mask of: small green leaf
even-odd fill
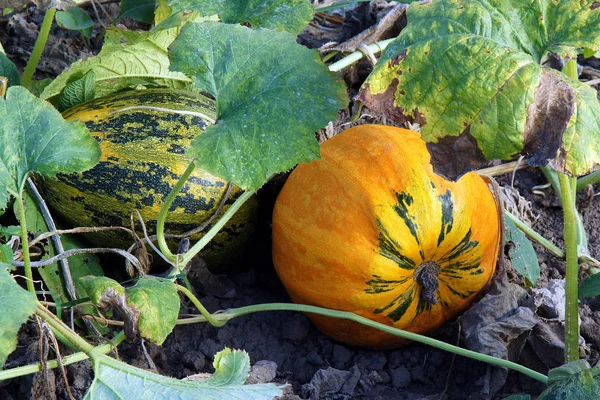
[[[30,85],[29,89],[36,97],[40,97],[41,94],[45,89],[53,80],[50,78],[43,78],[45,79],[37,80],[33,80]]]
[[[584,370],[592,368],[587,360],[577,360],[568,363],[556,368],[551,369],[548,374],[548,384],[551,385],[557,382],[564,381],[570,379],[574,375]]]
[[[121,0],[121,10],[117,20],[123,17],[127,17],[139,21],[150,23],[154,22],[154,13],[156,6],[156,0]]]
[[[172,0],[167,3],[172,7],[174,14],[184,10],[194,10],[205,16],[217,14],[223,22],[233,24],[240,23],[255,28],[266,28],[278,31],[286,31],[295,35],[305,28],[313,16],[314,8],[308,0],[240,0],[227,2],[220,0]]]
[[[89,15],[80,8],[78,7],[68,8],[66,11],[57,11],[55,16],[57,24],[64,29],[80,31],[86,38],[90,38],[93,31],[93,22]]]
[[[218,386],[236,384],[243,384],[247,378],[250,370],[250,360],[248,354],[242,350],[233,350],[226,348],[215,355],[213,363],[215,371],[211,379],[214,386]]]
[[[505,216],[506,235],[505,239],[507,243],[511,243],[509,249],[509,255],[512,265],[516,271],[524,277],[531,286],[535,286],[536,282],[540,275],[540,267],[536,252],[531,242],[520,229],[519,230],[512,220]]]
[[[84,76],[69,83],[64,88],[60,97],[59,108],[60,110],[64,110],[84,102],[89,101],[95,98],[96,80],[96,75],[93,70],[89,70]]]
[[[255,31],[239,25],[205,22],[207,23],[187,23],[169,49],[172,62],[171,68],[193,76],[197,87],[214,95],[217,102],[217,124],[209,127],[193,141],[188,150],[190,156],[197,158],[200,167],[213,174],[234,182],[246,190],[257,190],[273,174],[290,169],[299,162],[307,162],[319,156],[319,147],[313,133],[335,118],[337,111],[347,103],[345,87],[321,62],[317,53],[296,43],[295,37],[287,33],[260,29]]]
[[[0,268],[0,303],[2,306],[2,312],[0,312],[0,368],[1,370],[9,354],[15,350],[17,342],[17,334],[21,326],[36,311],[36,300],[35,296],[18,285],[5,268]]]
[[[11,265],[13,258],[13,251],[11,247],[5,244],[0,244],[0,264],[1,264],[7,267],[7,269],[12,269],[12,265]]]
[[[597,273],[589,276],[583,280],[579,287],[578,294],[579,298],[585,298],[594,297],[600,295],[600,274]]]
[[[581,175],[596,167],[600,161],[600,107],[594,91],[550,68],[546,60],[557,55],[573,57],[580,48],[600,49],[600,10],[593,0],[572,1],[568,0],[513,1],[509,0],[439,0],[428,3],[414,3],[407,10],[408,25],[393,43],[389,45],[363,87],[358,98],[371,109],[398,121],[416,121],[420,123],[422,136],[427,142],[435,171],[447,177],[455,178],[494,159],[511,159],[523,154],[530,165],[545,165],[549,163],[560,172]],[[457,150],[462,154],[455,158]]]
[[[67,70],[58,76],[51,84],[46,87],[41,96],[45,99],[51,99],[60,95],[65,87],[74,80],[78,79],[92,70],[95,74],[96,81],[95,94],[96,98],[104,96],[117,91],[142,85],[152,87],[159,86],[177,89],[184,89],[192,86],[192,80],[181,73],[169,71],[169,63],[167,48],[177,35],[179,29],[175,28],[142,33],[109,27],[106,32],[104,45],[99,54],[82,61],[77,61]]]
[[[20,79],[16,65],[5,55],[5,53],[0,51],[0,76],[8,78],[8,86],[15,86],[20,85]]]
[[[597,368],[585,369],[573,374],[568,374],[563,380],[555,381],[538,397],[538,400],[571,399],[584,400],[597,400],[600,392],[600,368],[596,367]]]
[[[23,87],[17,86],[8,89],[6,99],[0,98],[0,165],[0,208],[5,209],[10,194],[20,194],[28,174],[34,172],[44,176],[54,176],[58,173],[68,173],[87,170],[95,165],[100,157],[99,145],[82,122],[66,122],[56,109],[49,104],[35,97]]]
[[[214,375],[206,381],[182,381],[160,375],[131,366],[103,355],[96,357],[94,363],[94,380],[84,400],[142,399],[147,400],[167,400],[171,399],[186,400],[200,399],[207,400],[239,399],[250,400],[270,400],[282,395],[284,386],[278,386],[272,383],[247,385],[243,385],[240,379],[249,370],[249,358],[245,352],[234,350],[224,355],[216,354],[215,360],[219,359]]]
[[[21,231],[20,226],[11,226],[3,227],[4,226],[0,227],[0,232],[3,236],[5,240],[9,240],[11,236],[19,236]]]
[[[177,321],[180,307],[180,299],[175,284],[170,280],[151,277],[146,277],[140,279],[134,286],[126,289],[127,305],[139,311],[138,328],[140,336],[153,343],[161,345],[169,334],[171,333]]]

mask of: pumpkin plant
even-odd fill
[[[456,182],[447,181],[433,172],[425,145],[417,132],[399,128],[369,124],[356,126],[335,136],[321,146],[321,158],[298,166],[289,177],[277,199],[273,215],[273,259],[276,271],[294,302],[348,311],[399,328],[418,333],[430,333],[465,309],[492,278],[495,270],[501,234],[497,204],[484,179],[475,173],[469,173]],[[310,316],[319,328],[329,336],[351,345],[378,348],[396,347],[405,340],[349,321]]]
[[[45,261],[32,263],[28,257],[27,219],[20,206],[22,248],[28,291],[22,289],[7,270],[18,265],[9,246],[0,245],[0,302],[8,304],[16,298],[20,307],[8,307],[0,316],[2,328],[0,362],[4,362],[16,344],[16,331],[33,312],[48,325],[60,341],[79,351],[68,358],[0,371],[0,380],[38,371],[45,367],[52,368],[91,358],[96,376],[86,398],[106,396],[161,397],[193,398],[220,395],[244,398],[270,398],[281,394],[281,387],[270,383],[249,388],[242,385],[248,370],[248,357],[242,352],[225,350],[215,356],[215,375],[206,382],[181,382],[127,365],[106,355],[128,335],[161,343],[177,323],[207,322],[219,326],[236,317],[254,312],[273,310],[293,310],[353,321],[401,337],[516,370],[547,384],[548,377],[514,363],[479,354],[420,335],[395,328],[352,313],[299,304],[261,304],[210,314],[187,288],[174,283],[184,268],[270,176],[318,157],[319,149],[313,132],[325,125],[346,102],[345,87],[324,66],[316,53],[297,44],[295,36],[310,19],[303,0],[244,1],[243,7],[233,8],[228,1],[158,1],[155,16],[156,26],[149,32],[142,33],[113,28],[107,30],[105,46],[99,56],[78,62],[45,88],[41,96],[61,110],[120,90],[157,87],[205,92],[215,99],[215,122],[192,140],[186,151],[191,161],[165,200],[157,217],[157,233],[160,250],[173,267],[168,277],[142,276],[132,285],[124,285],[105,277],[84,278],[84,295],[99,308],[111,304],[124,314],[125,331],[116,333],[110,345],[92,345],[35,298],[31,272],[31,265],[40,267],[74,254],[67,250]],[[6,101],[11,107],[0,108],[6,114],[1,127],[0,203],[5,203],[9,192],[19,202],[27,175],[31,172],[47,175],[79,171],[92,167],[97,157],[93,139],[82,124],[65,122],[49,104],[28,94],[24,88],[10,88]],[[173,254],[165,238],[165,220],[179,192],[197,166],[216,176],[235,183],[245,191],[203,237],[184,254]],[[185,294],[197,307],[202,316],[178,319],[179,292]],[[445,240],[451,237],[464,229],[457,227],[444,230]],[[21,113],[38,109],[51,118],[34,119],[35,113]],[[438,297],[430,291],[421,304],[431,304]],[[72,135],[78,140],[66,140],[57,145],[52,139]],[[229,23],[219,23],[206,13],[218,15]],[[443,207],[437,223],[444,221]],[[36,85],[24,78],[27,88]],[[32,124],[17,124],[17,118]],[[18,117],[7,111],[17,109]],[[430,181],[443,186],[432,176]]]
[[[382,58],[364,85],[359,97],[368,107],[398,120],[419,121],[436,172],[453,179],[494,159],[508,160],[523,155],[530,165],[547,165],[558,172],[565,224],[566,268],[566,331],[565,360],[571,361],[579,359],[577,294],[578,274],[575,193],[576,176],[585,174],[597,168],[600,161],[600,108],[595,90],[577,81],[576,56],[584,48],[596,51],[600,49],[600,12],[597,2],[591,0],[575,1],[544,1],[468,0],[462,1],[441,0],[428,3],[412,3],[407,12],[408,26],[387,48]],[[568,60],[562,72],[551,67],[562,60]]]

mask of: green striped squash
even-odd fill
[[[62,113],[67,120],[82,120],[98,141],[102,151],[101,161],[92,169],[80,174],[60,175],[55,179],[48,179],[43,182],[44,197],[54,213],[70,226],[120,226],[131,227],[130,215],[135,208],[139,211],[145,222],[150,234],[154,233],[158,213],[167,196],[190,162],[183,152],[190,142],[215,120],[215,105],[213,100],[199,94],[168,89],[150,89],[145,90],[121,92],[76,106]],[[228,182],[197,168],[172,204],[165,226],[166,233],[183,233],[200,225],[216,211],[227,190]],[[257,200],[252,198],[236,214],[205,249],[200,254],[216,269],[237,258],[252,233],[257,213]],[[93,246],[128,248],[133,242],[130,236],[117,230],[86,235]],[[223,211],[243,192],[235,186]]]
[[[496,202],[485,181],[475,173],[469,173],[456,182],[448,182],[433,172],[426,146],[417,132],[383,125],[361,125],[345,131],[321,145],[322,158],[298,166],[290,175],[276,201],[273,216],[273,262],[280,278],[294,302],[351,312],[384,324],[417,333],[430,333],[445,322],[455,317],[472,303],[494,275],[500,240],[499,215]],[[310,314],[311,318],[322,332],[338,340],[352,345],[375,348],[390,348],[405,344],[405,340],[354,322]]]

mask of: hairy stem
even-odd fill
[[[37,305],[36,314],[49,324],[53,330],[58,332],[63,337],[75,346],[92,357],[91,354],[95,347],[82,338],[75,332],[72,330],[62,321],[45,307],[38,302]]]
[[[568,362],[574,361],[579,359],[579,333],[578,310],[578,275],[579,267],[577,255],[577,247],[578,245],[576,223],[575,194],[575,189],[576,179],[560,173],[558,176],[560,181],[564,220],[564,235],[566,259],[566,273],[565,277],[566,285],[565,324],[565,361]]]
[[[341,70],[350,66],[364,57],[364,53],[360,51],[356,51],[329,66],[329,71],[337,72]],[[378,53],[383,51],[395,38],[392,38],[375,43],[367,46],[373,53]]]
[[[28,375],[42,371],[42,363],[36,363],[11,369],[0,371],[0,381],[9,379],[21,376]],[[93,350],[94,354],[106,354],[111,351],[126,338],[124,332],[119,332],[110,342],[97,346]],[[85,352],[79,352],[64,357],[61,361],[62,365],[65,366],[88,359],[89,357]],[[59,368],[59,362],[56,360],[50,360],[46,362],[46,368],[51,369]]]
[[[186,183],[189,177],[197,165],[192,160],[169,194],[165,202],[160,209],[157,219],[157,226],[156,230],[157,242],[160,250],[167,259],[173,263],[177,263],[177,256],[170,251],[166,242],[164,227],[166,218],[171,205],[180,191]]]
[[[198,242],[191,247],[189,251],[184,254],[181,260],[181,264],[180,270],[192,260],[214,237],[219,231],[241,207],[242,205],[254,195],[254,192],[245,192],[239,197],[238,197],[222,216],[202,237]]]
[[[588,185],[592,185],[598,182],[600,182],[600,169],[589,174],[577,179],[577,183],[576,190],[579,191],[585,189]]]
[[[55,16],[56,10],[55,8],[49,8],[46,12],[37,38],[33,49],[24,71],[21,77],[21,82],[24,87],[30,88],[33,76],[43,52],[48,39],[50,30]]]
[[[17,205],[17,209],[19,216],[21,232],[20,234],[22,246],[23,264],[26,281],[27,288],[31,293],[35,294],[35,287],[33,281],[32,269],[31,265],[29,249],[28,243],[28,235],[24,205],[22,195],[21,197],[20,193],[14,195]]]
[[[193,293],[185,287],[181,285],[175,284],[176,288],[191,300],[195,307],[199,310],[202,315],[212,326],[219,327],[223,326],[227,322],[223,320],[215,319],[206,309]]]

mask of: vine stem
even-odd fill
[[[585,189],[588,185],[592,184],[592,185],[598,182],[600,182],[600,169],[578,179],[577,182],[576,190],[579,191]]]
[[[425,336],[395,328],[346,311],[342,311],[332,310],[314,306],[289,303],[267,303],[226,310],[222,313],[212,315],[212,317],[220,321],[226,321],[241,316],[258,312],[271,311],[294,311],[317,314],[329,317],[353,321],[399,337],[427,345],[462,356],[468,357],[483,362],[517,371],[545,384],[548,384],[548,377],[524,366],[510,361],[472,351]],[[194,318],[195,322],[206,321],[204,317]]]
[[[578,300],[578,277],[579,267],[577,253],[578,255],[578,236],[584,233],[578,235],[577,220],[577,211],[575,201],[577,179],[559,172],[558,175],[564,219],[564,237],[566,258],[565,291],[565,362],[579,361],[579,323]],[[571,59],[566,62],[563,72],[567,74],[570,78],[578,79],[577,64],[576,59]]]
[[[42,371],[42,363],[36,363],[11,369],[0,371],[0,381],[31,374]],[[117,334],[110,342],[94,347],[93,354],[107,354],[120,344],[126,337],[123,331]],[[64,366],[89,359],[89,355],[84,352],[78,352],[65,357],[61,360],[61,364]],[[60,363],[56,360],[50,360],[46,362],[46,368],[51,369],[59,368]]]
[[[174,264],[177,263],[177,256],[172,253],[168,247],[165,237],[165,230],[164,232],[165,221],[170,207],[176,197],[187,181],[196,166],[195,161],[191,161],[187,168],[172,189],[160,210],[157,219],[157,227],[156,231],[157,241],[160,250],[167,259]]]
[[[334,63],[329,66],[329,70],[333,72],[337,72],[343,69],[348,67],[364,57],[364,53],[360,51],[356,51],[341,59]],[[395,38],[392,38],[375,43],[368,46],[367,47],[374,53],[382,52]]]
[[[36,313],[39,316],[50,325],[52,329],[59,333],[63,337],[76,347],[89,355],[93,357],[92,353],[95,347],[89,343],[73,331],[56,316],[45,307],[38,302],[37,304]]]
[[[50,30],[55,16],[56,10],[55,8],[49,8],[46,12],[37,38],[33,50],[21,77],[21,82],[24,87],[29,88],[31,84],[33,76],[43,52],[48,39]]]
[[[207,322],[209,322],[212,326],[219,327],[223,326],[227,321],[225,320],[215,319],[206,309],[203,305],[193,293],[185,287],[176,283],[176,288],[192,301],[194,305],[200,312]]]
[[[33,281],[33,277],[28,243],[28,235],[25,211],[23,200],[22,196],[18,193],[12,193],[16,200],[20,223],[21,231],[20,233],[22,246],[21,245],[22,250],[24,265],[24,271],[26,279],[26,283],[28,291],[35,294],[35,287]]]
[[[184,266],[188,264],[214,237],[221,229],[241,207],[243,204],[253,196],[255,192],[251,191],[247,191],[241,194],[234,202],[208,231],[203,235],[201,239],[192,246],[189,251],[184,254],[181,260],[181,264]]]
[[[576,226],[575,191],[576,179],[569,177],[565,174],[559,173],[558,175],[561,191],[560,191],[563,208],[564,222],[564,235],[566,259],[565,290],[566,294],[565,313],[565,361],[568,362],[574,361],[579,359],[579,332],[578,309],[578,269],[577,249],[578,243]]]

